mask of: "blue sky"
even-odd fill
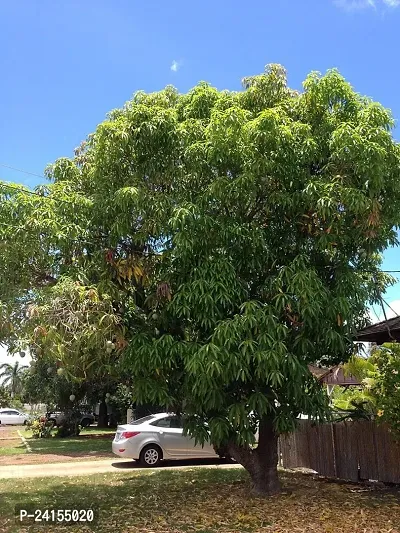
[[[72,155],[73,150],[95,127],[109,110],[121,106],[137,90],[155,91],[171,83],[184,92],[200,80],[207,80],[219,88],[239,89],[241,77],[261,72],[265,64],[273,62],[284,64],[288,72],[290,86],[299,89],[308,71],[337,67],[359,92],[369,95],[391,109],[395,118],[400,119],[400,72],[397,66],[397,47],[400,24],[400,0],[249,0],[242,2],[235,0],[172,1],[92,0],[80,1],[21,0],[0,2],[0,100],[2,107],[0,126],[0,163],[42,174],[46,165],[58,157]],[[21,182],[32,187],[42,180],[0,167],[0,179]],[[390,250],[385,255],[384,268],[399,269],[400,250]],[[400,309],[400,283],[387,293],[387,299]]]

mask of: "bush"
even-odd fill
[[[44,417],[40,417],[28,422],[26,428],[27,430],[31,430],[33,438],[48,438],[52,436],[53,424]]]
[[[378,416],[381,421],[387,423],[397,439],[400,439],[400,346],[396,343],[388,343],[374,349],[372,353],[371,358],[376,366],[377,370],[373,376],[367,380],[366,386],[368,387],[377,399],[378,411]]]
[[[80,434],[82,427],[79,423],[81,419],[81,413],[78,411],[73,411],[65,413],[65,417],[62,424],[57,428],[56,437],[62,438],[74,436],[78,436]]]

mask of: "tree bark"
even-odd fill
[[[100,403],[99,408],[98,422],[97,427],[102,428],[107,428],[108,426],[108,414],[107,405],[103,398]]]
[[[274,430],[272,419],[265,417],[260,421],[258,446],[253,450],[248,446],[240,446],[230,441],[226,447],[226,452],[238,462],[249,472],[253,485],[253,491],[256,495],[263,496],[271,496],[277,494],[281,491],[281,486],[278,475],[278,437]]]

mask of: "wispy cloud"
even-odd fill
[[[346,11],[358,11],[368,9],[377,9],[386,7],[393,8],[400,7],[400,0],[333,0],[335,5],[342,9]]]
[[[375,8],[376,4],[375,0],[334,0],[334,4],[343,9],[347,11],[353,11],[362,10],[368,8]]]
[[[171,71],[176,72],[180,69],[181,65],[181,62],[176,60],[173,60],[170,69]]]

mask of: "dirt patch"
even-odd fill
[[[17,438],[14,437],[14,438],[11,437],[7,439],[0,439],[0,447],[4,447],[11,448],[16,447],[21,445],[21,439]]]
[[[14,426],[15,427],[0,426],[0,440],[4,439],[13,438],[18,438],[18,430],[22,430],[22,427],[18,427]]]
[[[92,453],[82,452],[71,452],[67,455],[55,454],[38,454],[32,453],[23,455],[5,456],[0,457],[0,466],[17,465],[40,464],[65,462],[76,461],[99,460],[115,457],[111,452],[99,452],[97,451]],[[21,441],[17,441],[17,446]]]

